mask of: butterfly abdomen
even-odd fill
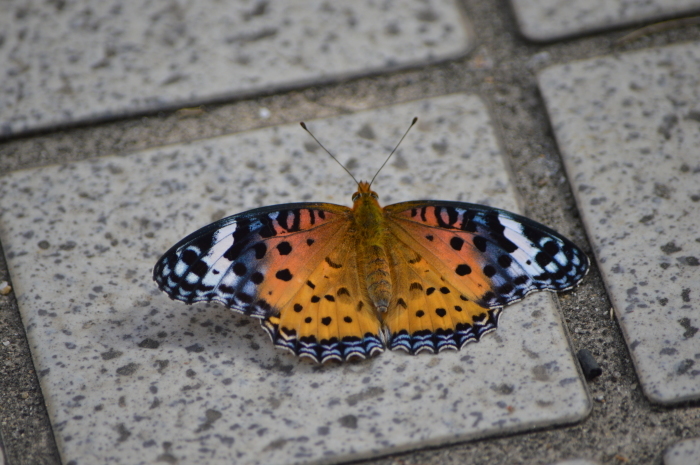
[[[382,313],[386,312],[392,295],[392,283],[388,257],[385,247],[386,246],[387,228],[384,213],[377,200],[376,193],[371,191],[366,183],[360,183],[359,190],[354,202],[352,213],[356,233],[358,265],[361,273],[365,280],[367,292],[376,309]]]

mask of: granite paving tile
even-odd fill
[[[700,280],[700,82],[700,43],[695,42],[598,58],[552,67],[541,73],[539,83],[570,180],[600,268],[645,394],[655,402],[667,404],[700,398],[700,292],[697,285]]]
[[[693,438],[680,441],[667,449],[664,455],[663,461],[664,465],[687,465],[700,463],[700,438]]]
[[[623,0],[619,1],[599,0],[511,0],[520,31],[526,38],[536,41],[550,41],[592,32],[646,22],[657,22],[672,17],[700,11],[700,0]]]
[[[213,0],[191,2],[171,1],[78,0],[51,2],[12,0],[0,4],[0,136],[72,123],[199,104],[221,99],[315,83],[444,60],[466,53],[470,46],[470,29],[456,0],[366,0],[342,4],[320,0],[218,2]]]
[[[566,460],[558,462],[552,465],[597,465],[597,462],[591,461],[587,459],[568,459],[570,460]]]
[[[0,236],[63,463],[213,463],[268,463],[335,462],[578,421],[588,415],[591,405],[552,295],[541,292],[505,309],[498,330],[459,352],[413,356],[391,351],[359,363],[317,365],[275,349],[256,321],[214,304],[189,306],[170,300],[151,280],[151,269],[160,255],[185,234],[226,215],[267,204],[313,200],[347,204],[356,185],[296,123],[135,153],[15,172],[0,179]],[[384,204],[419,198],[438,198],[484,203],[517,211],[517,202],[488,113],[479,97],[458,94],[306,123],[359,179],[370,179],[416,114],[421,119],[374,184]]]

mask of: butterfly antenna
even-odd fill
[[[384,167],[396,151],[410,130],[414,126],[418,120],[418,118],[414,117],[410,125],[395,147],[375,174],[370,183],[370,188],[379,173]]]
[[[345,170],[358,185],[360,184],[350,171],[320,142],[307,127],[304,122],[300,122],[301,127],[309,134],[324,151]]]

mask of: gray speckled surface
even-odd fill
[[[571,459],[551,464],[554,465],[597,465],[597,462],[592,461],[585,459]]]
[[[667,449],[664,455],[664,465],[687,465],[700,463],[700,438],[693,438],[680,441]]]
[[[592,406],[572,355],[553,299],[544,292],[504,310],[498,330],[462,351],[413,357],[389,351],[367,362],[320,366],[295,358],[273,347],[257,322],[216,305],[186,306],[157,291],[150,272],[159,255],[184,235],[223,215],[267,204],[314,199],[348,204],[354,182],[294,124],[144,151],[124,157],[113,157],[17,172],[0,179],[0,234],[18,301],[64,463],[141,463],[178,460],[182,463],[273,463],[332,462],[577,421],[586,416]],[[514,210],[518,207],[486,109],[477,97],[458,94],[307,123],[310,128],[361,179],[370,178],[416,114],[422,118],[374,185],[384,204],[425,197],[485,203]]]
[[[511,0],[521,33],[530,40],[543,41],[554,40],[613,27],[619,27],[646,21],[658,21],[667,17],[700,11],[700,0],[581,0]]]
[[[184,2],[110,0],[102,2],[83,0],[52,2],[28,2],[22,1],[1,2],[0,10],[0,136],[69,123],[188,105],[255,92],[268,92],[281,88],[431,62],[465,54],[469,47],[469,27],[455,0],[393,0],[378,2],[367,0],[342,5],[321,0],[219,2],[215,0]]]
[[[700,43],[696,42],[579,62],[547,69],[540,75],[539,84],[546,101],[558,143],[598,261],[645,393],[653,402],[668,403],[700,398],[700,318],[698,313],[700,270],[700,90]]]

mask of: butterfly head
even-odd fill
[[[371,184],[365,181],[359,181],[358,184],[358,188],[356,192],[352,195],[352,200],[356,205],[360,202],[368,202],[374,203],[378,205],[378,194],[371,190]]]

